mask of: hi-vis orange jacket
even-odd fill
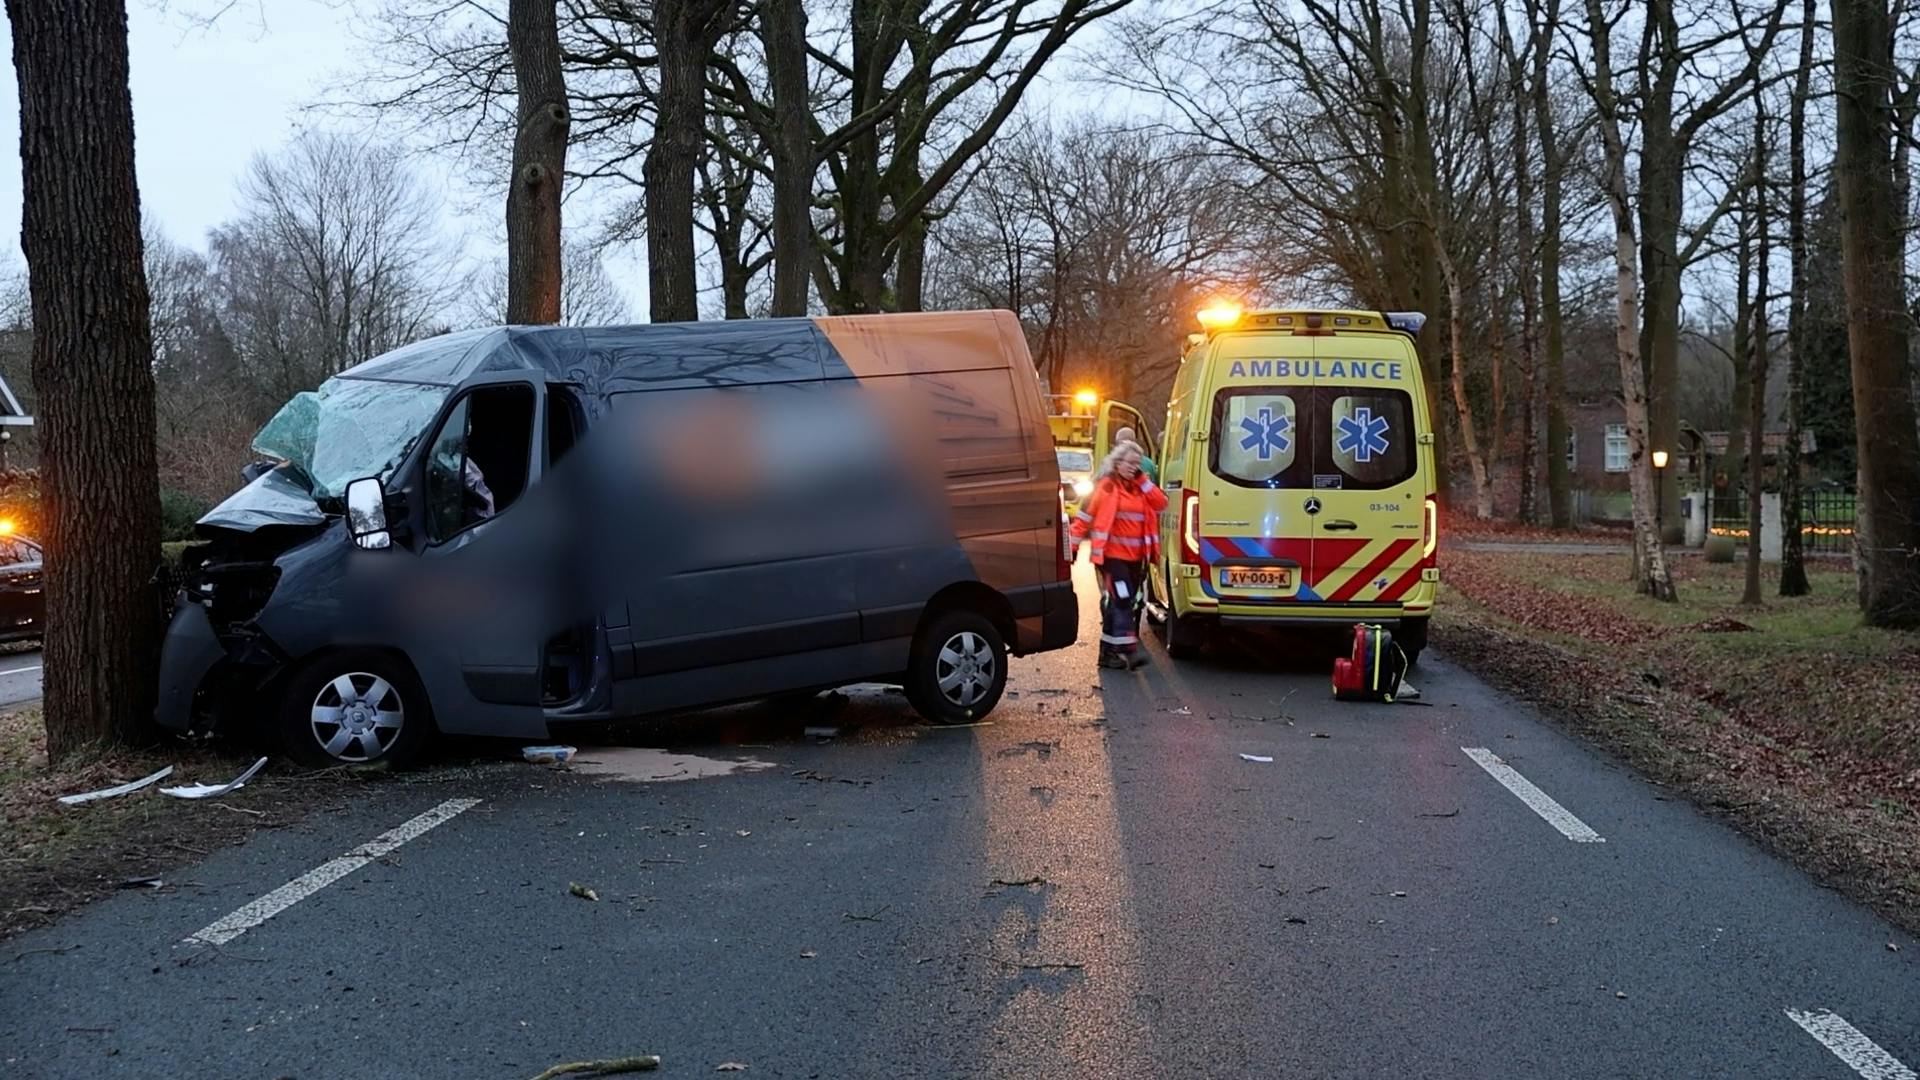
[[[1112,476],[1104,477],[1074,515],[1070,531],[1075,541],[1091,537],[1091,561],[1098,566],[1110,558],[1118,561],[1145,562],[1158,556],[1158,514],[1168,506],[1168,496],[1142,472],[1131,483]]]

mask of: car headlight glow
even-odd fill
[[[1090,479],[1086,478],[1080,478],[1073,482],[1073,489],[1077,497],[1084,497],[1090,494],[1093,489],[1093,485]]]

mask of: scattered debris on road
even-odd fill
[[[1451,818],[1459,816],[1461,812],[1461,808],[1457,808],[1446,812],[1425,812],[1417,814],[1416,817],[1421,818]]]
[[[534,1077],[533,1080],[554,1080],[558,1077],[570,1075],[582,1075],[601,1076],[660,1069],[661,1059],[657,1054],[631,1057],[573,1062],[553,1066]]]
[[[1177,708],[1165,708],[1160,711],[1173,715],[1186,716],[1192,715],[1191,709],[1185,706]]]
[[[802,959],[813,959],[817,957],[817,952],[813,950],[804,950],[799,953],[799,957]]]
[[[1272,763],[1275,759],[1271,756],[1256,755],[1248,753],[1240,753],[1238,756],[1245,761],[1257,763]]]
[[[890,905],[882,907],[870,914],[864,915],[848,912],[843,912],[843,917],[849,921],[874,922],[880,921],[880,916],[890,909]]]
[[[840,728],[833,726],[809,726],[804,729],[804,736],[811,738],[830,739],[836,737],[839,733]]]
[[[575,747],[558,745],[523,748],[523,757],[528,763],[539,764],[560,764],[569,761],[577,752]]]
[[[747,1071],[749,1067],[746,1063],[728,1061],[730,1062],[724,1062],[717,1066],[714,1071],[719,1072],[740,1072]]]
[[[1330,733],[1320,732],[1310,732],[1310,737],[1318,739],[1330,739],[1331,737]]]
[[[125,889],[143,888],[150,889],[158,889],[164,887],[164,882],[162,878],[157,876],[150,876],[125,879],[117,883],[116,888]]]
[[[200,799],[224,796],[242,787],[263,769],[269,758],[262,756],[237,777],[225,784],[219,785],[198,784],[160,789],[162,794],[183,799]]]
[[[117,797],[141,789],[169,776],[174,770],[174,765],[169,765],[156,772],[141,779],[104,789],[58,797],[60,803],[71,806],[104,799]]]
[[[1290,916],[1285,919],[1287,924],[1306,925],[1308,921],[1305,917],[1297,916]]]
[[[591,901],[597,902],[599,898],[595,890],[577,882],[571,882],[568,891],[572,896]]]

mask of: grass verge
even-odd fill
[[[1448,655],[1504,689],[1535,702],[1572,732],[1620,756],[1654,782],[1674,788],[1814,876],[1920,934],[1920,635],[1872,630],[1859,625],[1851,570],[1840,564],[1812,567],[1813,596],[1779,599],[1776,580],[1765,581],[1766,605],[1757,609],[1739,606],[1744,567],[1675,560],[1681,603],[1661,604],[1632,593],[1623,556],[1449,552],[1445,592],[1434,622],[1435,641]]]
[[[73,909],[125,886],[144,878],[161,877],[163,890],[193,886],[190,876],[173,872],[225,846],[240,843],[260,829],[290,825],[315,809],[343,802],[372,779],[365,773],[298,774],[270,765],[245,787],[223,798],[192,801],[161,795],[160,786],[226,782],[244,770],[255,758],[238,749],[209,747],[178,742],[147,750],[80,754],[49,768],[44,752],[44,731],[38,705],[0,713],[0,938],[49,923]],[[91,791],[144,777],[171,763],[176,771],[164,781],[126,796],[70,807],[57,802],[60,795]]]

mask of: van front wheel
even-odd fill
[[[423,750],[433,723],[425,693],[409,668],[379,651],[348,650],[321,655],[306,663],[289,679],[281,705],[279,729],[282,743],[293,760],[310,767],[382,765],[406,766]]]
[[[993,709],[1005,691],[1007,650],[1003,637],[989,618],[971,611],[957,610],[938,615],[922,629],[915,642],[904,686],[909,701],[917,712],[930,722],[944,724],[967,723],[983,717]]]

